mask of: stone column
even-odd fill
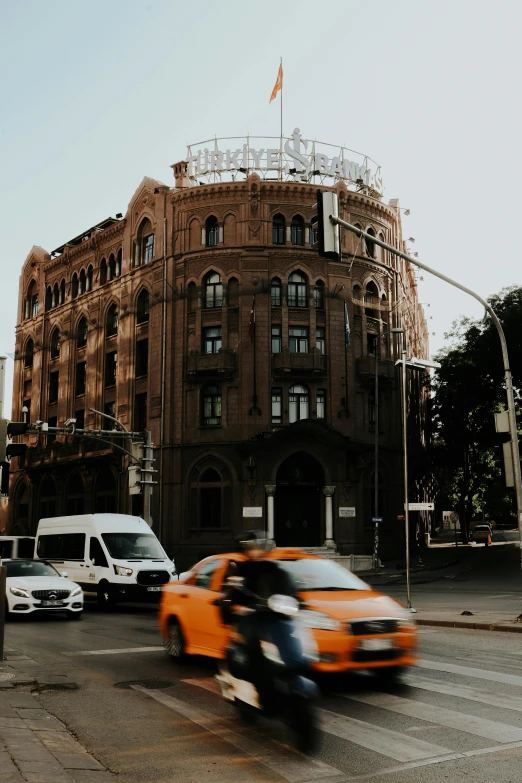
[[[269,541],[274,541],[274,497],[276,489],[276,485],[265,485],[265,489],[267,496],[267,537]]]
[[[333,536],[333,507],[332,498],[336,488],[336,486],[323,486],[323,492],[325,496],[325,510],[326,532],[326,539],[323,546],[327,547],[329,549],[336,550],[336,545]]]

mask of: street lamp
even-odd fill
[[[374,415],[374,466],[374,514],[373,518],[374,526],[373,570],[376,570],[378,566],[379,522],[379,439],[379,371],[378,363],[379,359],[378,342],[384,335],[375,335],[374,342],[375,364],[375,392]],[[404,334],[404,328],[397,327],[390,329],[390,334]]]
[[[406,366],[417,369],[441,368],[440,363],[412,357],[408,361],[406,358],[406,350],[403,350],[401,360],[396,361],[396,366],[402,364],[402,418],[403,440],[403,464],[404,486],[404,501],[405,535],[406,573],[407,595],[407,608],[413,611],[411,604],[410,565],[409,526],[409,508],[408,485],[407,430],[407,405]]]

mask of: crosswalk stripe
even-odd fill
[[[344,776],[341,771],[318,760],[306,756],[281,745],[274,740],[259,736],[260,742],[251,738],[252,730],[181,701],[159,690],[151,690],[134,684],[132,688],[158,701],[202,728],[215,735],[248,755],[285,779],[290,783],[305,783],[305,781],[316,781]]]
[[[112,655],[132,653],[155,652],[163,650],[163,646],[155,646],[141,647],[119,648],[95,650],[73,651],[63,652],[62,654],[69,657],[82,656]]]
[[[346,740],[387,757],[403,762],[414,761],[443,754],[452,753],[449,749],[375,725],[323,709],[318,709],[319,721],[319,726],[322,731]]]
[[[503,743],[522,740],[522,729],[517,727],[440,707],[435,705],[414,701],[388,693],[369,693],[367,694],[342,694],[345,698],[396,713],[425,721],[456,730],[486,738]]]
[[[464,676],[501,683],[514,685],[522,687],[522,676],[503,673],[463,666],[455,664],[423,659],[418,662],[418,667],[431,670],[458,674]]]
[[[444,681],[424,678],[410,674],[408,676],[408,683],[414,687],[420,689],[456,697],[518,712],[522,712],[522,698],[508,694],[497,694],[467,685],[458,685],[453,683],[449,684]]]

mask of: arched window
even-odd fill
[[[78,276],[76,272],[73,275],[71,283],[71,297],[73,300],[77,298],[79,291],[79,285]]]
[[[187,287],[187,295],[188,309],[191,313],[197,309],[198,301],[198,297],[196,284],[194,282],[190,282]]]
[[[304,243],[304,221],[302,217],[297,215],[292,218],[291,229],[291,241],[292,245],[298,245],[302,246]]]
[[[60,286],[59,303],[62,304],[65,302],[65,292],[66,288],[65,279],[62,279]]]
[[[365,242],[366,254],[371,258],[375,258],[375,243],[370,239],[365,237]],[[374,237],[375,237],[375,230],[371,227],[367,229],[367,233]]]
[[[113,280],[116,276],[116,261],[113,253],[109,256],[108,267],[108,279],[109,281]]]
[[[117,510],[117,491],[115,478],[110,470],[104,469],[99,472],[95,483],[94,500],[94,513],[115,513]]]
[[[309,418],[309,392],[306,386],[299,385],[294,385],[289,390],[289,422],[292,423]]]
[[[377,285],[372,281],[367,284],[364,298],[365,306],[365,312],[368,317],[379,318],[379,298]]]
[[[78,321],[77,334],[77,348],[82,348],[86,346],[87,341],[88,329],[88,325],[87,320],[84,316]]]
[[[83,295],[86,291],[86,276],[85,271],[83,268],[80,272],[79,279],[79,293]]]
[[[274,245],[285,245],[285,217],[281,214],[277,214],[273,217],[272,226],[272,241]]]
[[[149,321],[149,295],[147,290],[143,289],[140,293],[137,299],[137,323],[141,324]]]
[[[383,248],[378,245],[375,246],[376,259],[382,263],[385,263],[385,252]],[[383,233],[382,232],[378,234],[378,239],[383,242],[385,241]]]
[[[281,282],[279,278],[275,278],[271,281],[270,290],[270,301],[272,307],[281,307],[282,301],[282,289]]]
[[[219,245],[219,227],[217,218],[214,216],[209,216],[206,221],[205,225],[206,231],[206,247],[212,247]]]
[[[52,517],[56,516],[56,489],[55,484],[52,478],[48,475],[43,481],[40,488],[39,519]]]
[[[88,292],[92,290],[93,284],[93,266],[89,265],[87,272],[86,279],[86,291]]]
[[[201,417],[202,425],[213,426],[221,425],[221,389],[219,385],[204,386],[201,393],[202,405]]]
[[[313,305],[315,308],[322,309],[324,308],[324,288],[325,290],[324,281],[318,280],[315,285],[313,291]]]
[[[310,245],[314,245],[314,244],[318,243],[319,238],[318,227],[318,217],[316,216],[312,218],[310,225],[309,237]]]
[[[107,263],[105,258],[103,258],[100,264],[100,271],[99,275],[100,285],[104,285],[107,281]]]
[[[229,517],[231,502],[230,497],[232,481],[225,466],[214,467],[208,466],[194,470],[190,484],[190,521],[191,527],[218,529],[229,525],[225,522]]]
[[[135,256],[134,265],[147,264],[153,260],[154,254],[154,235],[151,222],[148,218],[145,218],[140,225],[138,232],[137,241],[135,245]]]
[[[33,367],[34,353],[34,343],[32,339],[29,339],[27,342],[24,355],[24,367],[29,368]]]
[[[52,289],[49,285],[46,289],[45,302],[45,311],[49,311],[52,307]]]
[[[83,481],[81,477],[78,473],[74,473],[68,480],[66,488],[66,515],[76,515],[84,513],[85,501],[85,491]]]
[[[58,328],[55,328],[51,335],[51,346],[50,351],[51,359],[55,359],[59,357],[60,351],[60,333]]]
[[[122,268],[122,249],[120,248],[117,254],[116,263],[116,276],[121,276]]]
[[[60,295],[60,293],[58,283],[55,283],[53,287],[52,300],[52,306],[55,307],[59,305]]]
[[[294,272],[289,276],[288,291],[288,306],[293,307],[308,307],[307,294],[307,278],[300,272]]]
[[[27,294],[25,303],[24,316],[25,320],[29,318],[34,317],[38,314],[38,302],[39,298],[36,289],[36,285],[34,279],[30,284],[27,290]]]
[[[118,331],[118,311],[116,305],[112,304],[109,308],[107,312],[106,321],[106,337],[110,337],[116,335]]]
[[[228,306],[236,308],[239,304],[239,284],[237,278],[233,277],[228,281],[227,292]]]
[[[221,307],[223,302],[223,288],[221,276],[215,272],[209,272],[205,277],[203,282],[204,288],[204,295],[205,307],[208,308]]]

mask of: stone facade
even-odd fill
[[[311,246],[311,219],[315,214],[316,190],[311,184],[259,180],[257,173],[234,182],[183,188],[183,164],[175,164],[176,188],[145,177],[123,217],[105,221],[50,254],[35,246],[24,263],[20,280],[12,420],[22,420],[24,404],[30,420],[61,424],[72,416],[90,428],[103,422],[90,408],[115,415],[129,430],[151,429],[159,480],[153,496],[153,524],[167,550],[186,563],[227,546],[242,528],[271,526],[278,543],[318,546],[330,537],[326,518],[329,503],[333,521],[332,539],[341,553],[356,554],[372,551],[375,340],[379,351],[380,514],[384,519],[380,542],[388,549],[398,542],[401,499],[400,389],[394,363],[402,349],[402,336],[389,334],[392,327],[406,328],[410,353],[427,357],[427,330],[411,268],[386,252],[343,231],[341,262],[323,260]],[[141,496],[127,496],[126,457],[108,443],[31,434],[26,458],[10,466],[10,531],[34,532],[38,519],[47,515],[109,510],[140,513]],[[338,183],[341,217],[403,249],[398,202],[388,204]],[[410,436],[422,452],[421,416],[416,415]],[[349,312],[351,344],[345,351],[345,301]],[[417,394],[417,412],[425,408],[421,392]]]

